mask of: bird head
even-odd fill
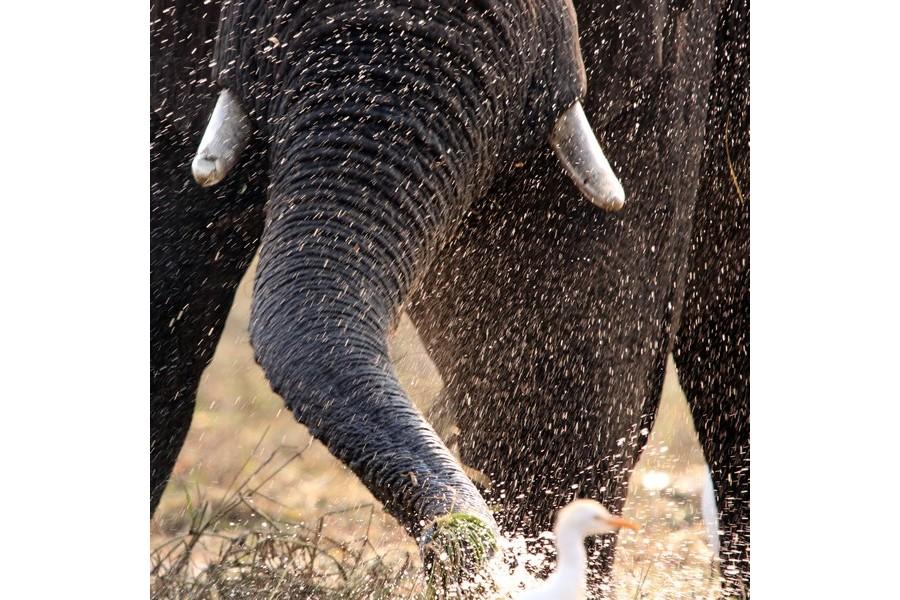
[[[603,506],[594,500],[580,499],[572,502],[558,512],[554,529],[558,538],[564,533],[574,533],[583,538],[594,535],[613,533],[622,528],[637,530],[641,527],[635,522],[625,518],[613,515]]]

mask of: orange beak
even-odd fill
[[[621,528],[625,528],[637,531],[640,529],[640,525],[632,520],[627,519],[623,517],[612,516],[608,520],[609,523],[616,527]]]

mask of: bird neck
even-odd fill
[[[577,532],[569,530],[562,530],[557,533],[557,550],[558,554],[556,571],[567,580],[577,584],[580,589],[586,587],[587,556],[584,543],[584,537]]]

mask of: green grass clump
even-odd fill
[[[424,550],[428,581],[427,598],[443,598],[478,597],[490,592],[490,580],[478,575],[483,575],[488,562],[494,557],[499,546],[494,531],[479,517],[464,513],[452,513],[436,520],[433,524],[433,533]]]

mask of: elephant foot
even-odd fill
[[[434,520],[423,536],[422,549],[427,581],[427,599],[459,598],[484,598],[496,595],[497,591],[492,573],[495,567],[494,563],[502,560],[498,551],[500,547],[497,530],[479,517],[464,513],[452,513]]]

